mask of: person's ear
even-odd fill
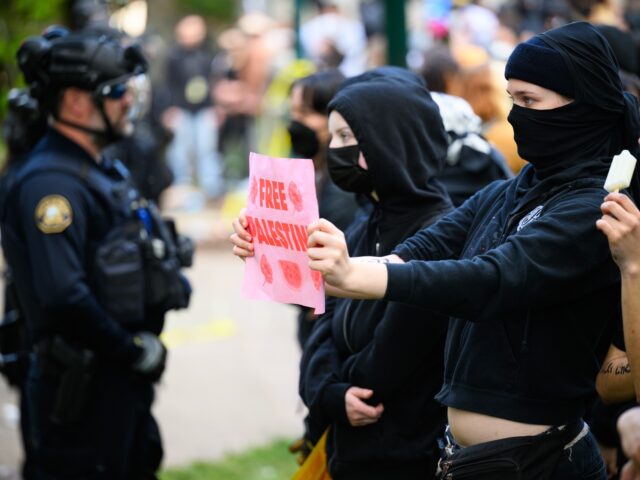
[[[80,119],[88,117],[92,111],[93,105],[90,93],[80,89],[71,87],[64,90],[61,106],[61,111],[63,111],[72,117]]]

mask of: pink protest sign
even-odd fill
[[[325,305],[324,285],[321,275],[308,267],[307,246],[307,226],[319,217],[315,186],[315,175],[312,160],[275,158],[251,152],[250,157],[250,189],[246,212],[249,230],[252,236],[255,256],[247,258],[241,294],[250,298],[298,304],[314,308],[316,314],[324,313]]]

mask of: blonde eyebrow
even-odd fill
[[[516,90],[514,93],[510,92],[507,88],[506,92],[510,95],[512,96],[516,95],[531,94],[535,95],[537,93],[532,91],[526,90]]]

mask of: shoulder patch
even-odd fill
[[[36,224],[39,230],[46,234],[63,232],[72,222],[73,216],[71,207],[68,201],[64,196],[58,195],[47,195],[39,201],[36,207],[34,215]]]

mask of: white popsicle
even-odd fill
[[[620,154],[614,156],[605,182],[604,187],[608,192],[617,192],[621,189],[627,188],[630,184],[636,164],[636,158],[627,150],[623,150]]]

